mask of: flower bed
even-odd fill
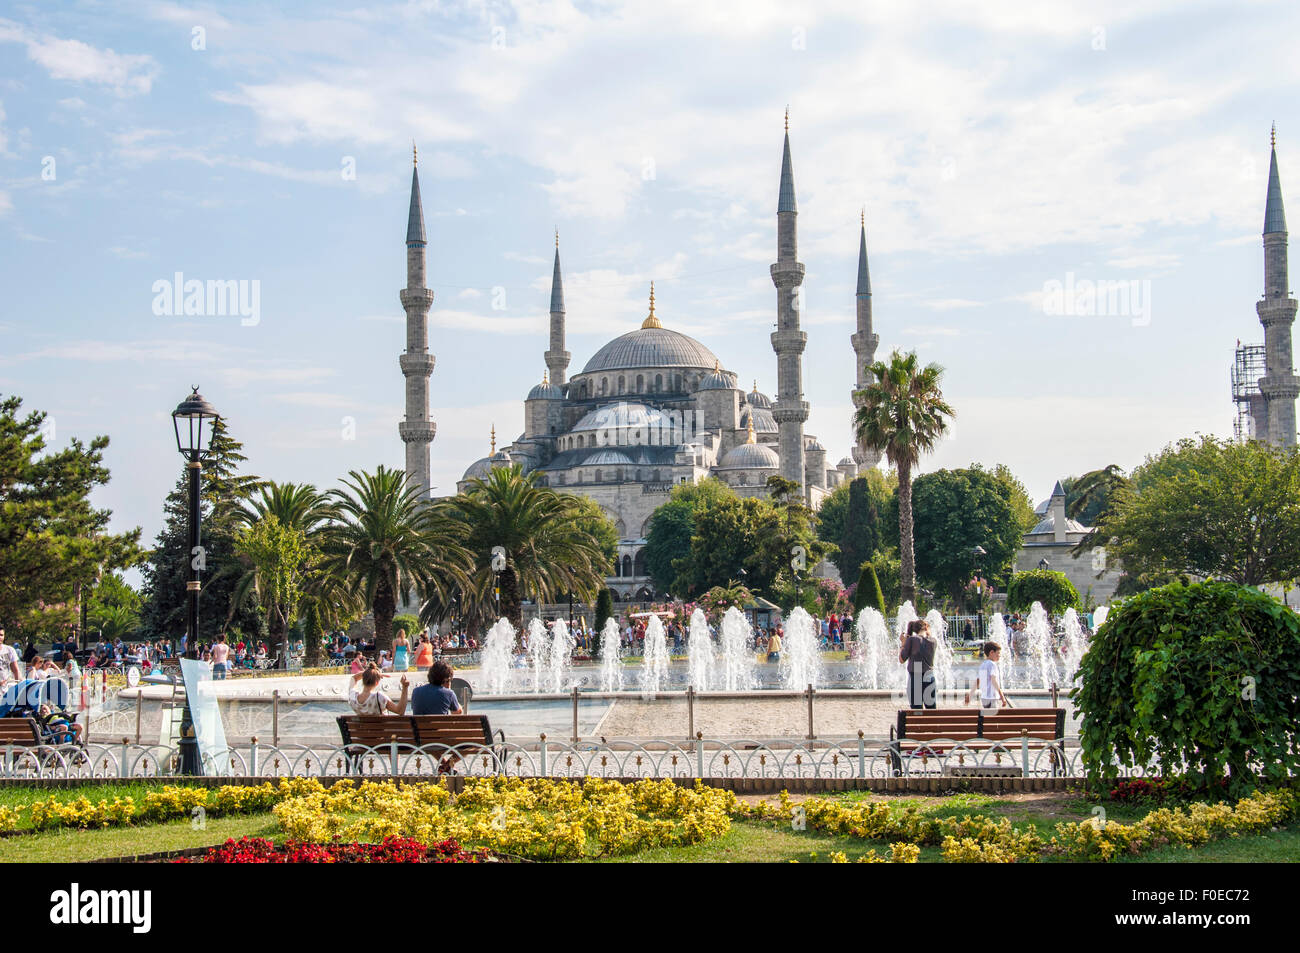
[[[1288,789],[1257,793],[1235,803],[1194,803],[1184,808],[1158,808],[1131,825],[1094,818],[1085,821],[1056,824],[1054,834],[1046,839],[1035,830],[1016,829],[1009,819],[967,815],[959,819],[929,817],[912,808],[897,813],[882,803],[853,803],[811,798],[794,805],[785,791],[777,804],[763,803],[742,808],[745,816],[789,822],[798,817],[807,827],[834,834],[920,846],[939,846],[946,862],[1030,862],[1052,856],[1077,861],[1109,861],[1124,853],[1135,854],[1165,846],[1197,847],[1219,838],[1263,833],[1295,820],[1300,814],[1300,793]]]
[[[210,848],[203,856],[196,858],[178,858],[173,863],[207,863],[224,864],[247,863],[481,863],[498,859],[485,850],[467,850],[454,840],[447,840],[428,845],[410,838],[388,837],[378,844],[350,842],[308,843],[289,841],[279,845],[265,838],[242,837],[238,841],[231,839],[222,845]]]

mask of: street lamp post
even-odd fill
[[[979,561],[988,553],[982,546],[976,545],[973,550],[973,555],[975,556],[977,573],[975,578],[976,584],[977,610],[977,623],[980,642],[985,641],[985,629],[983,617],[983,597],[986,584],[982,577],[978,575]]]
[[[211,452],[211,437],[220,415],[199,393],[196,385],[190,395],[178,405],[172,414],[178,449],[187,462],[189,494],[189,567],[187,583],[187,637],[185,658],[197,660],[198,626],[198,602],[201,589],[200,573],[205,564],[205,554],[200,542],[201,503],[200,480],[203,459]],[[179,745],[182,775],[202,775],[203,771],[194,730],[190,694],[186,691]]]

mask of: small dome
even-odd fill
[[[771,399],[757,390],[756,381],[754,389],[745,396],[746,401],[751,407],[763,409],[769,409],[773,406]]]
[[[755,433],[778,433],[779,429],[771,410],[764,408],[752,408],[746,405],[742,410],[739,423],[741,428],[747,428],[752,415]]]
[[[492,463],[491,458],[486,457],[477,460],[469,466],[462,477],[462,481],[468,481],[480,478],[486,478],[489,474],[492,468]]]
[[[820,452],[825,452],[825,447],[814,437],[810,436],[806,438],[805,447],[805,451]]]
[[[715,361],[715,367],[713,371],[701,379],[696,391],[717,390],[728,390],[733,388],[734,382],[725,372],[721,371],[719,366]]]
[[[563,400],[563,393],[560,387],[545,381],[533,387],[528,394],[527,400]]]
[[[838,462],[837,467],[854,466],[855,462],[850,457],[846,456]]]
[[[1035,534],[1046,534],[1055,532],[1055,516],[1049,511],[1043,519],[1030,531],[1030,535]],[[1077,521],[1067,517],[1065,523],[1066,531],[1072,533],[1086,533],[1091,530]]]
[[[778,469],[780,460],[776,452],[766,445],[757,443],[745,443],[737,446],[728,451],[723,457],[719,465],[719,469]]]

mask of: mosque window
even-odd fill
[[[643,375],[637,375],[636,380],[636,392],[639,393],[643,392],[644,384],[644,380]]]
[[[602,482],[602,471],[599,469],[595,470],[595,475],[594,479],[596,483]]]
[[[623,394],[625,390],[625,379],[623,375],[620,375],[617,380],[617,394]]]
[[[636,551],[633,572],[633,576],[645,576],[645,568],[644,549]]]
[[[632,558],[628,555],[624,555],[622,561],[623,573],[621,574],[625,577],[632,577]]]
[[[614,570],[613,575],[617,578],[621,577],[621,564],[617,557],[614,561]]]

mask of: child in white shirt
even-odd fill
[[[985,658],[979,667],[974,688],[980,691],[980,704],[983,709],[996,709],[1000,700],[1002,707],[1013,707],[1004,694],[997,664],[1000,657],[1000,647],[996,642],[985,642],[982,648]],[[971,691],[967,691],[964,704],[969,704],[971,699]]]

